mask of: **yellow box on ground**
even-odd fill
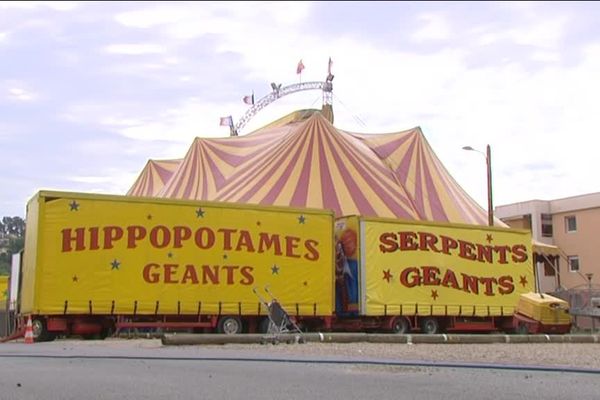
[[[531,250],[531,237],[529,231],[481,226],[360,218],[359,230],[361,277],[361,314],[373,316],[380,315],[400,315],[500,316],[513,314],[521,294],[535,290]]]
[[[545,325],[559,325],[571,323],[571,317],[568,312],[569,307],[567,302],[563,300],[547,294],[529,292],[521,295],[518,303],[517,310],[520,314],[540,322]]]
[[[290,313],[301,315],[331,315],[333,307],[333,215],[330,211],[173,200],[61,192],[41,191],[29,201],[27,208],[27,224],[21,300],[23,313],[48,314],[223,314],[255,315],[266,313],[253,289],[266,299],[265,286]]]

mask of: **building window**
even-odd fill
[[[577,227],[576,218],[575,216],[569,216],[565,217],[565,222],[566,232],[568,233],[575,232],[577,231]]]
[[[568,260],[569,270],[571,272],[578,272],[580,268],[579,264],[579,260],[578,256],[568,256]]]
[[[553,236],[552,215],[550,214],[541,214],[542,234],[543,237],[551,237]]]

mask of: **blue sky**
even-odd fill
[[[358,132],[375,133],[394,132],[420,126],[431,146],[458,183],[481,205],[487,208],[485,159],[482,155],[460,149],[468,145],[485,152],[486,143],[492,146],[494,205],[537,199],[552,199],[599,191],[597,133],[600,123],[600,29],[597,24],[600,2],[340,2],[0,2],[0,148],[2,152],[0,216],[25,216],[25,202],[40,189],[125,194],[149,159],[183,158],[194,137],[227,137],[229,129],[219,126],[219,118],[231,114],[236,122],[248,108],[240,99],[254,91],[256,99],[269,94],[271,81],[286,85],[299,82],[295,67],[301,58],[305,64],[302,81],[324,80],[329,56],[333,59],[335,117],[338,128]],[[320,92],[305,92],[284,97],[263,110],[241,131],[242,135],[296,109],[321,106]]]

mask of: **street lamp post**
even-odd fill
[[[592,283],[593,273],[587,273],[585,274],[588,280],[588,306],[591,314],[591,310],[593,309],[592,304]],[[594,316],[590,314],[591,324],[591,333],[593,334],[595,331],[595,321]]]
[[[463,148],[464,150],[475,151],[485,156],[486,161],[487,173],[487,189],[488,211],[488,226],[494,226],[493,208],[492,185],[491,159],[491,149],[489,143],[486,148],[486,153],[477,150],[470,146],[464,146]]]

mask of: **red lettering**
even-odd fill
[[[127,237],[128,239],[127,248],[133,248],[137,247],[137,246],[136,242],[145,238],[147,233],[145,228],[142,226],[130,226],[128,227],[127,228]]]
[[[525,245],[524,245],[518,244],[520,245],[514,245],[512,248],[512,254],[513,252],[512,258],[513,262],[518,263],[522,263],[527,261],[528,259],[527,250]]]
[[[497,282],[496,278],[482,277],[478,279],[480,280],[480,282],[485,285],[485,290],[484,294],[488,296],[493,296],[495,295],[493,289],[492,284]]]
[[[171,236],[170,230],[166,226],[158,225],[151,229],[150,236],[150,242],[153,247],[158,248],[164,248],[168,246],[170,242]]]
[[[441,286],[454,288],[455,289],[460,289],[457,279],[453,271],[451,270],[447,270],[442,280],[441,285]]]
[[[419,249],[423,251],[428,251],[430,250],[437,253],[441,251],[435,246],[438,240],[436,235],[430,233],[424,232],[419,232]]]
[[[173,278],[173,276],[176,272],[177,267],[179,266],[176,264],[164,264],[164,283],[177,283],[177,280]]]
[[[307,251],[307,252],[304,256],[304,258],[310,261],[314,261],[319,260],[320,255],[319,254],[317,247],[319,244],[319,242],[315,240],[309,239],[305,241],[305,247]]]
[[[458,242],[455,240],[449,237],[441,235],[440,237],[442,242],[442,248],[441,252],[448,255],[450,254],[450,250],[458,248]]]
[[[470,293],[478,294],[479,292],[478,279],[476,276],[472,276],[464,274],[461,274],[461,275],[463,279],[463,291]]]
[[[174,241],[173,248],[181,248],[182,246],[182,242],[191,238],[191,236],[192,232],[190,228],[185,226],[174,226],[173,231]]]
[[[255,250],[253,245],[251,236],[249,232],[245,230],[241,230],[243,231],[240,231],[240,236],[236,247],[236,251],[240,251],[244,247],[245,247],[247,252],[254,252]]]
[[[90,236],[90,245],[89,249],[92,250],[96,250],[100,248],[99,245],[99,227],[91,227],[87,230],[89,230]]]
[[[224,234],[223,238],[224,242],[223,246],[223,250],[230,250],[232,249],[231,238],[232,233],[238,232],[237,231],[237,229],[230,229],[222,228],[217,231]]]
[[[379,246],[380,252],[385,253],[397,251],[398,247],[396,240],[397,240],[396,234],[389,232],[380,235],[380,244]]]
[[[440,284],[440,280],[437,276],[440,272],[439,268],[430,266],[425,266],[421,267],[423,275],[423,277],[422,284],[431,286],[432,285],[438,286]]]
[[[412,268],[407,268],[403,270],[400,276],[400,280],[401,284],[408,288],[413,287],[419,285],[421,281],[421,279],[418,268],[410,267]]]
[[[85,234],[85,228],[76,228],[74,238],[72,234],[72,229],[68,228],[62,230],[62,252],[68,252],[72,251],[72,242],[75,242],[75,251],[85,250],[84,240]]]
[[[286,256],[289,257],[296,258],[300,258],[301,256],[297,254],[294,253],[294,250],[298,248],[298,243],[300,242],[300,238],[296,237],[287,236],[285,237],[286,241]]]
[[[194,266],[194,265],[189,264],[185,266],[185,270],[182,278],[181,283],[187,283],[188,279],[191,283],[195,284],[198,284],[199,282],[196,270]]]
[[[400,245],[400,250],[404,251],[407,250],[416,250],[418,245],[414,242],[417,236],[414,232],[399,232],[400,240],[399,239]]]
[[[148,283],[156,283],[159,281],[160,277],[160,273],[156,272],[151,272],[152,269],[158,269],[160,268],[159,264],[151,263],[146,265],[143,269],[143,279]]]
[[[274,246],[274,255],[278,256],[282,255],[280,239],[280,236],[277,234],[270,235],[266,233],[262,232],[259,237],[259,248],[257,252],[262,253],[267,250]]]
[[[511,249],[507,246],[494,246],[494,251],[498,253],[500,258],[499,258],[498,262],[502,264],[506,264],[508,263],[507,258],[507,254],[510,250]]]
[[[475,250],[475,246],[471,243],[461,240],[459,240],[459,257],[471,260],[476,260],[476,255],[472,252]]]
[[[234,271],[240,267],[238,266],[224,265],[226,266],[222,266],[222,270],[223,269],[227,271],[227,283],[228,285],[232,285],[235,283],[234,280]]]
[[[108,226],[103,228],[104,234],[104,249],[110,249],[114,247],[113,242],[121,239],[123,235],[123,229],[117,226]]]
[[[214,265],[211,269],[211,266],[207,265],[203,265],[202,268],[203,277],[202,279],[202,283],[205,284],[210,280],[212,284],[219,284],[219,277],[218,273],[219,267]]]
[[[252,274],[253,270],[253,268],[249,266],[245,266],[240,269],[240,272],[244,279],[240,280],[240,284],[245,285],[250,285],[254,282],[254,278]]]
[[[503,276],[498,279],[499,290],[498,288],[498,290],[500,294],[509,294],[513,292],[514,290],[513,278],[510,276]]]
[[[213,247],[215,242],[215,234],[211,229],[207,228],[199,228],[195,233],[195,242],[198,247],[202,249],[207,249]]]
[[[491,246],[490,246],[478,244],[476,245],[477,251],[477,260],[480,262],[486,262],[492,264],[493,262],[493,250]]]

